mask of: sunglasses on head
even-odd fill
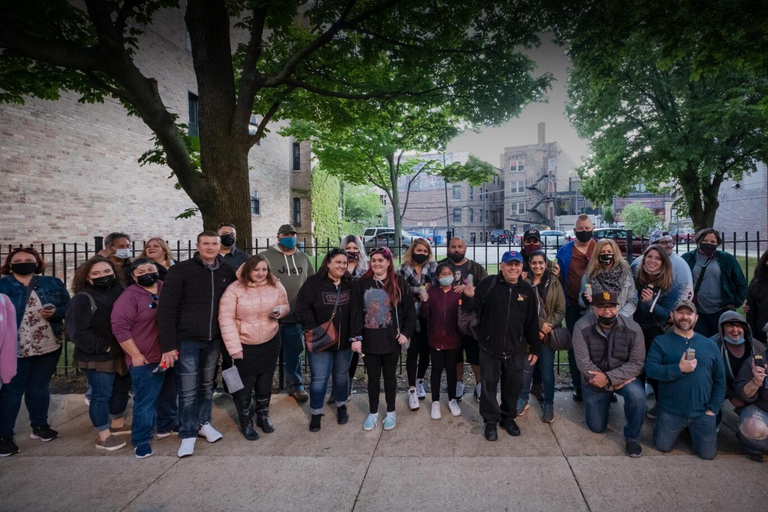
[[[379,254],[383,254],[385,257],[390,252],[388,248],[384,246],[380,246],[382,247],[374,247],[370,249],[369,254],[370,255]]]
[[[347,252],[343,249],[337,248],[333,248],[328,254],[328,259],[330,259],[338,255],[342,255],[346,256]]]
[[[156,294],[151,294],[150,297],[152,300],[153,301],[149,304],[149,308],[151,309],[154,309],[158,307],[158,302],[159,296]]]

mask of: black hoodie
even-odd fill
[[[310,330],[330,320],[338,297],[338,304],[333,322],[339,336],[339,343],[332,350],[341,350],[350,348],[350,329],[349,325],[351,298],[352,279],[346,275],[341,281],[338,288],[326,275],[314,274],[309,276],[298,292],[295,302],[295,317],[301,325],[303,330]]]
[[[765,351],[764,345],[760,342],[753,338],[750,326],[738,312],[729,310],[724,312],[720,317],[718,327],[718,333],[710,338],[717,343],[721,353],[725,369],[726,379],[726,399],[731,399],[736,396],[735,387],[735,382],[744,363],[756,354],[759,354]],[[724,323],[739,323],[742,327],[744,331],[745,347],[745,357],[740,365],[732,365],[728,350],[724,341],[725,335],[723,329]]]

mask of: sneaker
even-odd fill
[[[476,384],[476,385],[473,393],[477,402],[479,403],[480,402],[481,394],[481,383]]]
[[[169,432],[157,432],[156,434],[156,438],[159,439],[164,439],[170,437],[171,435],[178,434],[178,430],[173,430]]]
[[[409,389],[408,396],[408,403],[410,411],[415,411],[419,409],[419,401],[416,389]]]
[[[347,424],[349,420],[349,416],[346,405],[342,405],[337,407],[337,424],[341,425]]]
[[[125,424],[123,426],[115,428],[111,427],[109,429],[112,435],[130,435],[131,433],[131,427]]]
[[[59,434],[58,432],[50,428],[49,424],[44,424],[43,426],[37,427],[33,427],[33,431],[30,435],[30,439],[39,439],[43,441],[43,442],[47,442],[57,438]]]
[[[126,442],[118,438],[117,436],[111,434],[103,441],[97,437],[96,449],[102,449],[108,451],[114,451],[126,446]]]
[[[506,430],[510,436],[516,437],[521,435],[521,431],[520,431],[519,427],[514,420],[510,420],[508,423],[500,424],[500,426]]]
[[[646,415],[647,418],[651,420],[656,420],[659,414],[659,410],[660,410],[658,403],[657,402],[654,406],[647,410]]]
[[[553,404],[543,403],[542,407],[543,411],[542,418],[542,422],[548,423],[552,423],[554,421]]]
[[[309,431],[312,432],[317,432],[321,430],[321,421],[323,414],[312,414],[311,419],[309,426]]]
[[[581,392],[574,391],[572,394],[572,397],[574,401],[579,403],[583,402],[583,398]]]
[[[489,441],[497,441],[498,437],[497,428],[495,422],[486,422],[484,430],[484,437]]]
[[[181,444],[177,453],[178,458],[184,458],[193,455],[196,438],[186,438],[181,440]]]
[[[456,400],[457,399],[453,399],[448,402],[448,405],[452,416],[456,417],[461,416],[462,413],[460,408]]]
[[[519,417],[524,415],[525,411],[529,409],[529,404],[526,402],[521,398],[519,398],[517,402],[517,416]]]
[[[616,394],[614,393],[612,393],[610,401],[612,403],[616,403],[618,402],[618,398]]]
[[[395,428],[397,420],[396,419],[396,413],[392,412],[394,413],[388,413],[383,422],[383,429],[386,430],[391,430]]]
[[[302,390],[298,390],[290,394],[290,396],[292,396],[297,402],[298,403],[304,403],[308,401],[309,397],[308,393],[306,391]]]
[[[197,437],[205,437],[209,443],[214,443],[222,439],[223,435],[218,431],[209,423],[205,423],[205,424],[201,426]]]
[[[84,395],[84,402],[87,407],[90,407],[90,397],[86,395],[85,397]]]
[[[762,463],[763,461],[764,463],[764,457],[762,452],[756,451],[750,451],[746,453],[747,458],[753,461]]]
[[[142,445],[142,446],[134,448],[135,457],[141,459],[149,457],[153,454],[152,450],[151,445]]]
[[[19,453],[19,448],[14,441],[13,435],[5,438],[0,437],[0,457],[7,457]]]
[[[457,381],[456,388],[456,399],[460,401],[464,393],[465,389],[465,385],[463,381]]]
[[[366,418],[364,422],[363,429],[366,431],[372,431],[377,426],[378,422],[378,415],[373,414],[369,414]]]
[[[433,401],[435,402],[432,402],[431,410],[431,414],[430,415],[432,420],[438,420],[442,418],[441,411],[441,407],[439,402],[437,401]]]
[[[626,453],[629,457],[634,458],[639,458],[642,454],[642,448],[640,444],[636,442],[632,441],[626,441]]]
[[[425,399],[426,395],[425,389],[424,386],[424,379],[416,379],[416,392],[419,400],[424,399]]]

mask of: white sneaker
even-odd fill
[[[460,408],[456,400],[457,399],[453,399],[448,402],[448,405],[451,413],[454,417],[461,416],[462,413]]]
[[[432,403],[431,412],[431,417],[433,420],[437,420],[441,419],[441,411],[440,402],[436,401]]]
[[[90,398],[88,396],[84,396],[84,401],[85,405],[89,407],[90,405]]]
[[[465,388],[465,385],[463,381],[457,381],[456,388],[456,397],[459,399],[463,396]]]
[[[417,379],[416,382],[416,389],[417,395],[419,399],[424,399],[426,396],[426,394],[424,386],[424,379]]]
[[[223,435],[213,427],[210,423],[206,423],[200,427],[198,437],[205,437],[209,443],[214,443],[222,439]]]
[[[477,383],[475,388],[474,391],[475,398],[477,402],[480,402],[481,392],[481,383]]]
[[[419,409],[419,402],[416,390],[414,389],[409,389],[408,396],[408,402],[410,411],[415,411]]]
[[[186,438],[181,440],[181,444],[177,454],[178,458],[184,458],[193,455],[196,438]]]

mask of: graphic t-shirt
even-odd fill
[[[449,261],[449,265],[454,275],[454,281],[453,285],[456,286],[466,284],[466,280],[469,274],[468,270],[469,264],[469,259],[461,265],[457,265]],[[479,283],[475,283],[476,286]]]
[[[378,354],[386,354],[399,351],[400,347],[396,340],[397,320],[387,292],[380,283],[375,283],[372,287],[365,289],[363,293],[364,318],[362,347],[363,353]]]

